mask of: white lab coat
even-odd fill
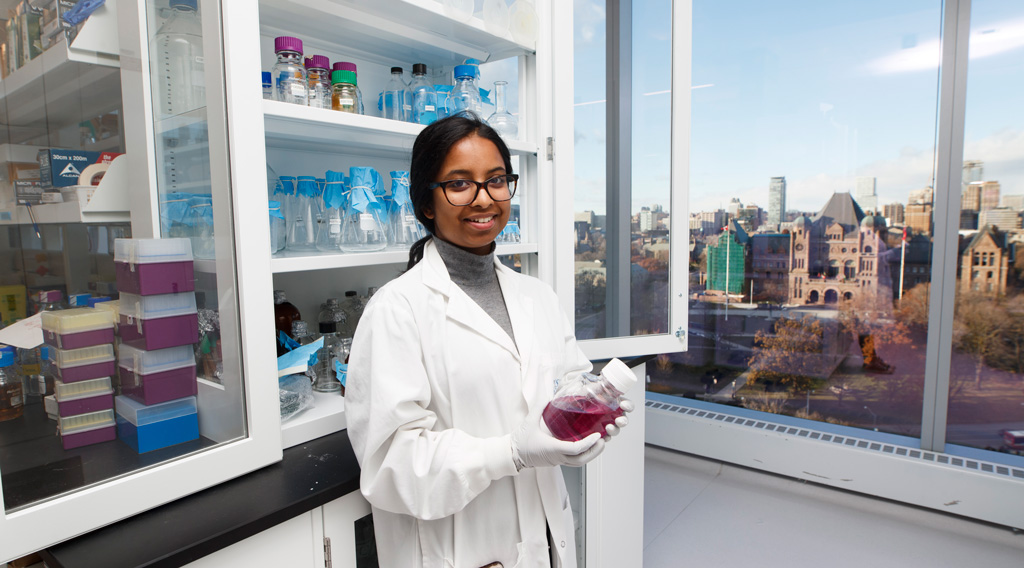
[[[432,241],[427,243],[422,262],[378,291],[367,306],[355,333],[346,386],[346,416],[350,438],[361,467],[360,489],[372,507],[381,568],[476,568],[494,559],[492,551],[508,545],[482,531],[480,519],[498,512],[518,511],[519,526],[550,529],[556,567],[576,567],[573,517],[559,467],[526,468],[518,474],[512,459],[510,434],[529,412],[539,412],[551,400],[557,379],[591,369],[591,363],[577,347],[572,329],[552,289],[533,277],[521,275],[496,262],[497,274],[511,320],[515,341],[452,280]],[[546,542],[532,542],[509,567],[548,566]]]

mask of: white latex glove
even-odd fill
[[[628,425],[628,419],[625,414],[624,415],[616,418],[613,424],[608,424],[605,428],[606,434],[605,439],[615,436],[620,432],[620,430]],[[619,406],[625,413],[629,413],[633,411],[635,407],[630,399],[623,397],[619,397]]]
[[[538,413],[527,417],[511,435],[513,459],[518,470],[528,467],[559,466],[563,465],[577,467],[584,465],[598,456],[604,449],[605,441],[599,433],[592,434],[581,440],[573,442],[560,440],[552,436]]]

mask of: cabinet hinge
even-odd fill
[[[553,137],[547,137],[546,142],[546,159],[549,161],[553,160],[554,152],[553,141]]]
[[[332,568],[332,564],[331,543],[329,537],[324,537],[324,546],[325,568]]]

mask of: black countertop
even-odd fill
[[[243,476],[40,551],[49,568],[179,567],[217,551],[358,489],[359,468],[346,431],[340,431],[285,450],[281,461]]]

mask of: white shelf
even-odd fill
[[[380,252],[364,253],[341,253],[337,254],[325,253],[321,254],[313,253],[284,251],[274,254],[271,260],[271,268],[273,273],[279,273],[309,271],[377,265],[396,264],[406,264],[408,260],[408,250],[389,250]],[[518,243],[514,244],[499,244],[495,253],[500,256],[508,255],[538,253],[538,245],[533,243]]]
[[[121,91],[117,42],[116,14],[112,8],[107,8],[92,15],[71,46],[62,40],[0,81],[0,99],[6,106],[7,116],[18,119],[18,125],[43,120],[52,127],[75,124],[98,115],[120,108]],[[96,39],[104,36],[113,36],[104,40]]]
[[[485,62],[533,53],[536,46],[517,43],[507,31],[504,37],[495,36],[486,30],[483,21],[476,17],[465,23],[451,19],[445,13],[441,2],[434,0],[261,0],[259,4],[262,35],[298,35],[311,46],[327,48],[339,53],[349,53],[385,65],[404,63],[425,63],[430,67],[459,65],[467,58],[475,58]]]
[[[130,223],[130,212],[126,209],[129,200],[128,189],[127,156],[122,154],[114,159],[88,203],[83,206],[79,201],[71,202],[35,205],[31,206],[31,215],[28,207],[20,205],[12,210],[0,211],[0,225],[30,224],[34,223],[41,224],[93,223],[107,224],[112,223]]]
[[[384,156],[396,158],[408,159],[416,136],[424,129],[422,125],[376,117],[308,107],[276,101],[263,100],[263,108],[267,146],[296,150],[326,152],[337,152],[360,155]],[[537,144],[515,140],[507,143],[512,153],[516,155],[536,155]]]
[[[346,428],[344,397],[337,393],[324,393],[314,392],[314,406],[305,410],[282,424],[282,449],[286,449]]]

